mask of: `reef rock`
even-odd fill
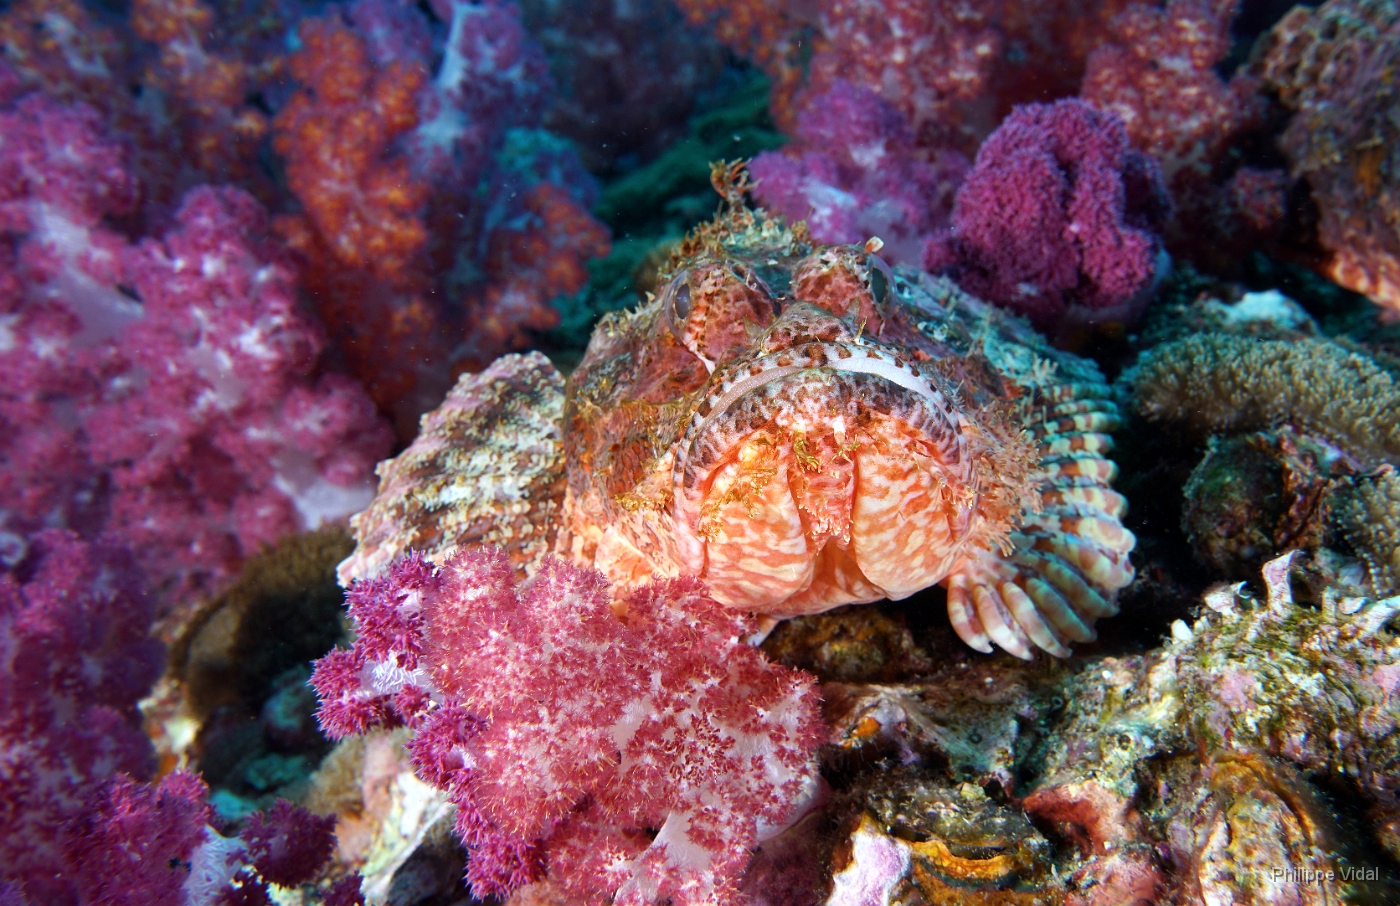
[[[1319,337],[1294,340],[1261,339],[1225,333],[1200,333],[1156,347],[1123,377],[1133,396],[1134,408],[1149,420],[1171,424],[1197,436],[1209,436],[1206,453],[1186,488],[1185,528],[1200,559],[1227,572],[1291,548],[1355,558],[1369,578],[1370,591],[1379,596],[1400,590],[1400,482],[1394,469],[1400,465],[1400,383],[1382,361],[1357,348]]]
[[[1400,63],[1400,12],[1391,0],[1332,0],[1313,10],[1301,4],[1286,15],[1260,43],[1254,69],[1293,116],[1278,142],[1295,176],[1306,180],[1320,213],[1319,241],[1332,254],[1323,269],[1331,279],[1393,310],[1400,309],[1400,236],[1394,226],[1400,215],[1400,144],[1395,113],[1394,70]]]
[[[1237,904],[1394,902],[1400,887],[1377,866],[1377,853],[1359,834],[1364,827],[1393,856],[1400,848],[1397,777],[1400,764],[1400,645],[1392,629],[1400,600],[1353,597],[1344,586],[1312,585],[1304,554],[1292,552],[1265,565],[1259,597],[1240,584],[1214,587],[1193,625],[1178,620],[1164,646],[1143,654],[1024,665],[1007,660],[951,658],[916,684],[824,684],[829,735],[825,758],[835,791],[827,812],[839,829],[830,850],[829,904],[995,903],[1136,904]],[[1353,820],[1338,820],[1338,801],[1349,802]]]
[[[743,171],[716,168],[716,187],[728,195],[728,209],[683,241],[661,274],[660,293],[636,310],[604,318],[566,388],[560,418],[552,368],[510,358],[458,386],[406,454],[382,467],[380,496],[355,522],[359,548],[341,570],[343,581],[372,574],[408,548],[438,559],[460,545],[485,541],[485,526],[514,542],[517,565],[532,572],[548,546],[580,563],[596,567],[623,593],[655,576],[695,575],[728,607],[781,618],[910,594],[939,582],[948,585],[948,611],[961,638],[983,652],[996,645],[1027,659],[1035,647],[1066,656],[1071,642],[1094,639],[1093,622],[1116,612],[1115,593],[1131,581],[1133,536],[1120,523],[1126,502],[1108,487],[1117,470],[1106,457],[1119,416],[1103,377],[1091,362],[1053,349],[1030,328],[941,280],[889,267],[876,256],[881,244],[823,247],[804,231],[743,207]]]

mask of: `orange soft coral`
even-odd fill
[[[46,92],[60,101],[82,100],[107,113],[108,101],[122,102],[111,89],[112,81],[124,75],[129,62],[129,54],[117,32],[95,20],[79,0],[19,0],[9,6],[0,17],[0,52],[27,84],[43,86]]]
[[[207,47],[218,24],[210,8],[197,0],[133,0],[130,25],[137,36],[159,47],[158,57],[148,67],[144,82],[163,91],[185,123],[179,140],[188,162],[202,173],[245,183],[257,182],[260,173],[254,162],[257,149],[268,132],[267,115],[246,103],[249,96],[281,68],[281,55],[271,55],[264,61],[245,59],[227,49]],[[260,186],[264,195],[270,196],[270,186]]]
[[[411,424],[424,404],[416,395],[436,396],[444,387],[420,387],[420,365],[427,360],[446,361],[447,351],[439,312],[423,299],[423,278],[413,272],[428,239],[422,216],[430,188],[412,177],[408,161],[389,146],[418,123],[416,95],[428,76],[421,66],[401,62],[375,68],[363,38],[335,20],[312,20],[300,29],[304,47],[289,59],[289,73],[303,85],[274,120],[274,148],[285,158],[288,183],[302,206],[302,214],[281,218],[281,232],[306,260],[306,285],[354,373],[366,384],[380,408],[392,412],[407,407],[400,421]]]
[[[546,330],[558,324],[559,313],[549,304],[554,298],[579,292],[588,282],[587,260],[607,255],[612,247],[607,229],[592,217],[565,189],[552,183],[538,183],[526,192],[523,205],[526,215],[523,225],[498,229],[491,234],[486,269],[492,281],[484,290],[474,317],[478,332],[477,343],[486,353],[494,349],[523,347],[527,340],[525,330]]]
[[[421,216],[429,188],[412,180],[406,160],[389,152],[389,143],[418,124],[415,96],[426,80],[426,73],[416,65],[395,62],[376,72],[364,41],[350,29],[333,21],[313,20],[300,29],[304,47],[290,59],[290,73],[303,87],[276,117],[274,147],[287,161],[287,178],[317,238],[342,266],[369,270],[378,279],[400,279],[427,239]]]

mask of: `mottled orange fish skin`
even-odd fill
[[[604,320],[569,383],[563,430],[566,489],[556,550],[598,567],[623,591],[656,575],[697,574],[727,606],[779,617],[818,612],[845,604],[904,597],[941,581],[949,585],[950,617],[963,638],[982,651],[996,644],[1022,657],[1036,647],[1062,655],[1070,642],[1092,637],[1092,621],[1115,611],[1114,594],[1131,579],[1132,536],[1121,525],[1123,499],[1108,488],[1116,469],[1106,457],[1118,415],[1093,364],[1054,350],[1025,325],[929,276],[893,270],[864,248],[813,246],[804,232],[741,209],[732,209],[685,243],[647,305]]]

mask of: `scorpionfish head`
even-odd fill
[[[698,260],[672,278],[659,295],[660,319],[674,338],[710,372],[673,444],[671,503],[675,552],[680,570],[703,577],[717,600],[734,607],[780,616],[822,611],[842,604],[906,596],[946,578],[965,545],[987,529],[978,488],[987,447],[941,377],[901,349],[876,339],[885,321],[892,274],[878,257],[853,247],[833,247],[812,254],[773,274],[788,279],[782,293],[769,286],[751,266],[731,260]]]
[[[950,621],[964,641],[984,652],[996,645],[1024,658],[1037,648],[1065,656],[1072,642],[1092,640],[1094,621],[1117,612],[1116,593],[1131,581],[1133,536],[1120,524],[1127,502],[1110,488],[1117,469],[1107,457],[1119,420],[1110,389],[1093,362],[1055,350],[1033,330],[936,277],[888,269],[871,247],[815,247],[756,219],[734,215],[684,247],[656,296],[643,306],[602,320],[569,386],[562,431],[567,490],[556,549],[600,569],[621,589],[638,585],[654,575],[694,574],[727,606],[779,618],[822,611],[845,604],[903,597],[940,582],[947,586]]]

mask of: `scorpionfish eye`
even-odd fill
[[[661,292],[661,314],[675,338],[712,369],[717,362],[724,361],[749,348],[773,322],[779,307],[767,285],[747,266],[733,262],[702,260],[678,273]]]

